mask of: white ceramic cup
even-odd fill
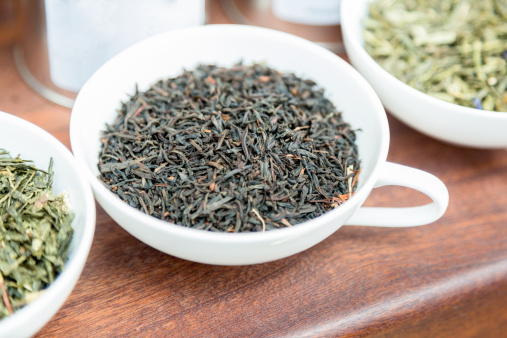
[[[345,224],[380,226],[412,226],[430,223],[442,216],[448,204],[448,192],[443,183],[434,176],[418,170],[386,162],[389,143],[389,132],[386,114],[380,101],[371,87],[350,65],[331,52],[308,41],[285,33],[255,27],[228,25],[215,25],[172,31],[150,38],[127,49],[109,61],[92,76],[79,93],[71,115],[70,135],[73,152],[86,171],[97,200],[116,222],[134,236],[149,245],[168,254],[196,262],[224,265],[240,265],[267,262],[292,255],[317,244]],[[179,75],[184,68],[191,69],[202,63],[230,66],[241,60],[245,63],[262,62],[283,72],[293,72],[297,75],[311,79],[326,90],[327,95],[343,114],[344,119],[357,129],[357,143],[362,164],[357,191],[349,200],[337,208],[315,219],[287,228],[258,233],[216,233],[192,229],[161,221],[127,205],[105,187],[97,177],[99,173],[97,168],[101,131],[106,123],[114,120],[121,101],[133,93],[136,82],[141,91],[160,79]],[[421,191],[432,199],[431,204],[410,208],[360,208],[372,189],[383,185],[401,185]]]
[[[74,232],[68,253],[68,260],[65,264],[64,269],[39,297],[13,314],[0,320],[0,337],[29,337],[33,335],[45,325],[64,303],[78,280],[86,261],[93,239],[95,227],[95,203],[92,192],[83,172],[68,149],[55,138],[45,131],[35,125],[15,116],[0,111],[0,149],[4,149],[9,152],[12,157],[20,156],[23,160],[31,160],[36,167],[43,170],[47,170],[51,158],[53,158],[54,181],[52,187],[54,195],[67,192],[69,207],[75,215],[72,224]]]
[[[373,0],[343,0],[341,4],[341,22],[344,44],[349,58],[352,64],[372,86],[389,112],[404,123],[412,128],[433,138],[459,146],[478,148],[507,148],[507,113],[480,110],[451,103],[435,98],[412,87],[399,80],[381,67],[366,51],[364,47],[363,28],[362,20],[368,16],[368,5]]]

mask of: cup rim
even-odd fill
[[[98,69],[89,79],[78,94],[72,111],[70,123],[70,138],[73,152],[80,165],[86,168],[85,173],[98,199],[104,198],[117,209],[121,209],[129,218],[169,234],[204,240],[218,241],[224,243],[231,243],[273,240],[280,240],[292,235],[302,234],[321,223],[325,223],[331,219],[336,219],[342,214],[353,209],[364,201],[369,194],[377,179],[379,167],[386,161],[389,144],[389,128],[386,114],[380,100],[371,86],[352,66],[335,54],[320,46],[302,38],[287,33],[265,28],[231,24],[219,24],[177,29],[159,34],[132,45],[115,56]],[[194,36],[207,37],[219,36],[243,34],[247,38],[252,35],[278,40],[282,43],[300,48],[309,49],[319,57],[329,60],[355,80],[363,91],[364,97],[369,99],[378,108],[370,114],[376,114],[379,122],[381,149],[375,160],[375,164],[371,174],[351,198],[338,207],[323,214],[318,217],[291,227],[276,229],[276,231],[236,233],[214,232],[190,228],[160,220],[128,205],[107,189],[93,173],[85,160],[85,150],[81,146],[81,139],[86,135],[81,135],[80,130],[81,121],[86,118],[85,112],[81,110],[81,106],[93,90],[94,83],[100,80],[102,73],[106,70],[114,67],[139,49],[150,50],[149,46],[160,41],[190,39]]]

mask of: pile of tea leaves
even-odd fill
[[[387,71],[400,80],[418,90],[440,99],[463,106],[491,111],[507,112],[507,0],[375,0],[370,3],[369,16],[363,21],[365,45],[367,52]]]
[[[212,231],[235,232],[252,232],[288,227],[314,218],[338,206],[351,197],[356,189],[360,166],[355,133],[336,108],[313,81],[282,73],[263,65],[257,64],[247,66],[239,64],[229,68],[203,64],[191,71],[185,71],[179,76],[159,81],[145,91],[138,91],[122,104],[116,119],[103,133],[98,166],[103,183],[129,205],[157,218],[188,227]]]
[[[0,149],[0,292],[1,296],[0,307],[0,318],[5,317],[37,298],[62,270],[67,257],[67,251],[73,235],[73,230],[71,226],[73,215],[68,209],[64,193],[54,197],[52,192],[53,174],[51,161],[48,171],[44,171],[35,167],[30,161],[11,157],[7,151]]]

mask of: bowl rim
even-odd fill
[[[4,333],[9,332],[13,333],[13,329],[29,325],[26,320],[37,317],[41,312],[47,311],[45,304],[50,303],[59,298],[66,285],[71,285],[69,295],[80,276],[86,262],[93,240],[95,230],[96,216],[95,202],[91,188],[86,180],[80,180],[76,183],[85,203],[83,213],[83,229],[82,236],[79,242],[76,242],[73,254],[67,261],[63,270],[38,298],[29,304],[10,315],[0,320],[0,332]],[[0,111],[0,120],[4,123],[8,123],[22,131],[27,131],[39,138],[44,146],[51,148],[55,152],[60,154],[64,159],[75,171],[78,176],[85,176],[82,170],[69,150],[58,140],[46,131],[34,124],[19,117]],[[57,311],[65,302],[68,296],[68,294],[58,307]],[[46,322],[36,330],[40,330],[47,322]]]
[[[357,22],[352,19],[351,12],[355,13],[358,7],[360,1],[367,4],[376,0],[343,0],[342,1],[340,9],[342,33],[344,40],[347,40],[346,47],[349,45],[349,49],[352,47],[359,55],[362,62],[364,62],[375,71],[378,75],[386,77],[392,82],[396,83],[410,94],[419,100],[425,100],[434,105],[439,106],[443,109],[457,111],[461,114],[466,114],[470,116],[496,119],[501,120],[507,120],[507,112],[493,111],[485,110],[463,106],[436,98],[432,96],[414,88],[400,80],[380,66],[368,53],[358,39],[351,33],[354,30],[352,28]],[[359,21],[360,27],[364,26]],[[364,13],[361,18],[365,17]]]
[[[113,205],[115,209],[119,209],[138,222],[142,222],[165,233],[193,239],[225,243],[240,243],[263,242],[271,240],[280,240],[306,233],[309,227],[314,227],[320,223],[325,223],[330,219],[338,218],[337,213],[346,213],[365,200],[377,179],[380,166],[386,161],[390,139],[387,116],[380,100],[371,86],[351,65],[335,54],[324,48],[307,40],[291,34],[266,28],[232,24],[215,24],[177,29],[155,35],[139,42],[127,48],[116,55],[99,68],[89,79],[79,92],[72,110],[70,124],[70,138],[73,152],[80,165],[86,168],[85,173],[99,202],[102,197]],[[81,110],[81,102],[85,100],[95,81],[101,77],[101,73],[106,69],[113,67],[139,48],[143,48],[159,40],[174,39],[180,39],[184,36],[203,36],[211,33],[215,36],[231,34],[235,35],[244,34],[246,39],[251,34],[278,40],[282,43],[312,50],[321,58],[327,59],[355,79],[364,92],[364,97],[368,98],[376,108],[373,113],[378,117],[381,141],[381,145],[372,174],[364,181],[362,188],[357,190],[353,196],[338,208],[331,210],[316,218],[291,227],[276,229],[276,231],[232,233],[206,231],[191,228],[160,220],[126,204],[110,191],[105,186],[88,168],[84,148],[81,147],[81,136],[80,129],[81,121],[86,118],[85,112]]]

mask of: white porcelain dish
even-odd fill
[[[68,197],[69,205],[75,215],[72,226],[75,230],[68,254],[68,260],[62,272],[44,292],[44,293],[31,303],[20,309],[13,314],[0,320],[0,337],[28,337],[33,335],[45,325],[64,303],[78,280],[86,261],[93,240],[95,225],[95,203],[91,189],[85,178],[86,176],[78,166],[70,151],[55,138],[40,128],[28,122],[7,113],[0,112],[0,148],[7,150],[13,156],[19,155],[23,159],[34,161],[35,166],[47,170],[51,156],[54,161],[53,167],[54,173],[53,192],[58,194],[66,190]]]
[[[364,41],[362,31],[362,19],[368,15],[368,5],[372,0],[343,0],[341,6],[341,24],[344,43],[347,54],[352,64],[372,86],[381,100],[387,111],[415,130],[442,141],[460,146],[478,148],[507,148],[507,113],[486,111],[457,105],[437,99],[415,89],[397,79],[386,71],[370,57],[364,48]]]
[[[329,51],[310,42],[288,34],[262,28],[230,25],[215,25],[172,31],[145,40],[127,49],[109,61],[92,76],[79,93],[72,111],[70,130],[72,149],[77,159],[86,172],[97,200],[116,222],[134,236],[156,249],[181,258],[202,263],[225,265],[239,265],[261,263],[289,256],[311,247],[326,238],[344,224],[395,226],[406,226],[426,224],[438,219],[445,211],[448,201],[448,193],[443,183],[433,176],[424,172],[386,162],[389,140],[387,117],[380,101],[366,81],[347,63]],[[107,122],[113,122],[121,102],[134,92],[135,83],[141,91],[160,79],[179,75],[184,68],[191,69],[200,64],[214,63],[223,66],[230,66],[241,60],[245,63],[262,62],[283,72],[293,72],[300,76],[312,79],[325,89],[327,94],[353,128],[360,129],[358,143],[362,166],[358,189],[353,197],[336,209],[311,221],[291,227],[259,233],[212,233],[167,223],[147,215],[129,206],[108,190],[97,177],[99,173],[97,167],[101,132]],[[388,184],[403,185],[422,191],[431,197],[433,202],[428,205],[412,208],[359,208],[373,187]]]

